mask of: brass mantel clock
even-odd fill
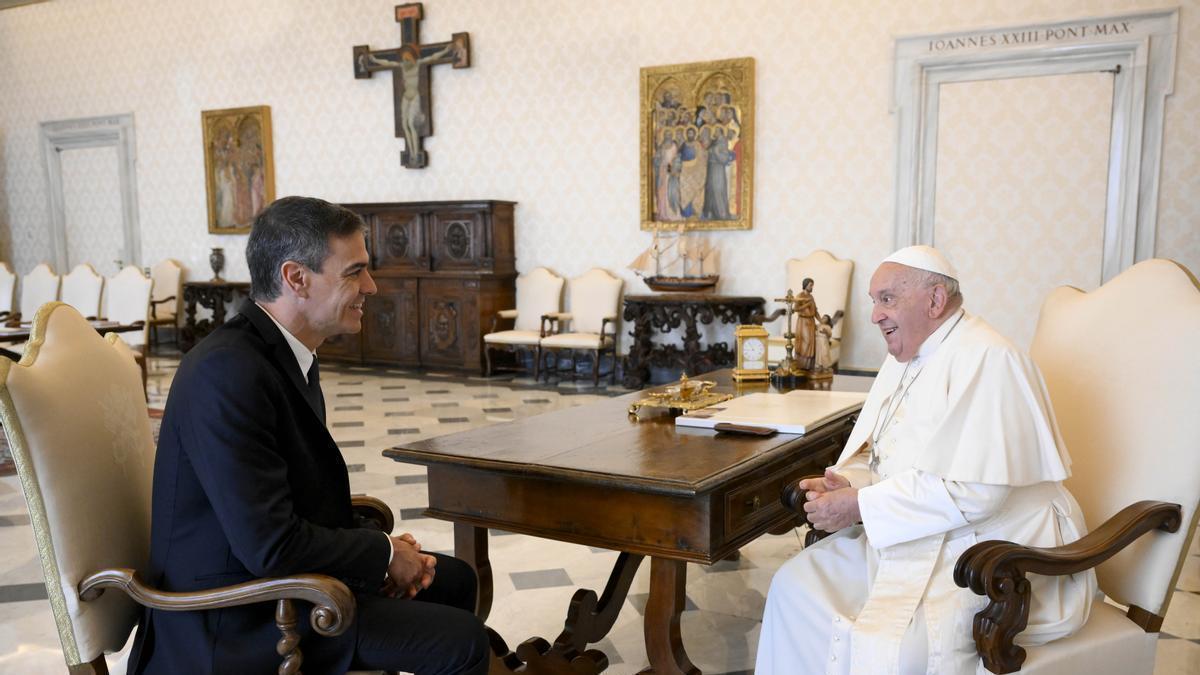
[[[732,376],[735,381],[759,380],[767,380],[770,375],[767,365],[767,344],[768,332],[762,325],[738,325],[735,330],[736,350],[736,366],[733,370]]]

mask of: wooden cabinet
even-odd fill
[[[515,307],[515,264],[512,202],[493,201],[345,204],[365,220],[372,273],[379,288],[377,294],[366,301],[362,334],[340,337],[320,347],[321,357],[337,361],[474,370],[482,368],[482,330],[498,310]]]

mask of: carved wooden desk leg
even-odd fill
[[[488,540],[487,529],[457,522],[454,524],[455,556],[468,563],[475,569],[478,579],[478,594],[476,614],[482,620],[486,621],[491,609],[493,598],[493,577],[488,552]]]
[[[650,668],[643,670],[641,674],[688,675],[700,675],[700,670],[691,663],[682,644],[680,628],[680,617],[685,605],[686,562],[653,557],[651,563],[650,593],[644,620],[644,633]]]

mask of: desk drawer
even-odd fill
[[[785,511],[780,499],[783,488],[788,484],[806,475],[821,473],[823,469],[834,461],[842,446],[842,435],[838,435],[821,443],[820,448],[810,454],[803,460],[776,470],[761,478],[752,478],[749,482],[732,489],[725,497],[725,530],[727,538],[736,536],[783,515]]]

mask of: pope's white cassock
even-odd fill
[[[957,587],[952,579],[955,561],[971,544],[997,538],[1035,546],[1056,546],[1076,540],[1086,532],[1079,506],[1060,482],[1069,475],[1069,459],[1055,423],[1044,383],[1033,362],[983,321],[959,309],[928,337],[912,360],[902,364],[889,355],[873,385],[845,449],[834,468],[858,488],[862,524],[846,528],[812,546],[781,567],[774,578],[767,598],[756,667],[757,675],[960,673],[984,672],[972,638],[972,617],[987,604],[987,598]],[[1027,629],[1018,636],[1019,645],[1040,644],[1072,633],[1086,621],[1097,586],[1093,572],[1051,578],[1031,575],[1033,602]],[[878,464],[870,467],[870,444],[875,443]]]

